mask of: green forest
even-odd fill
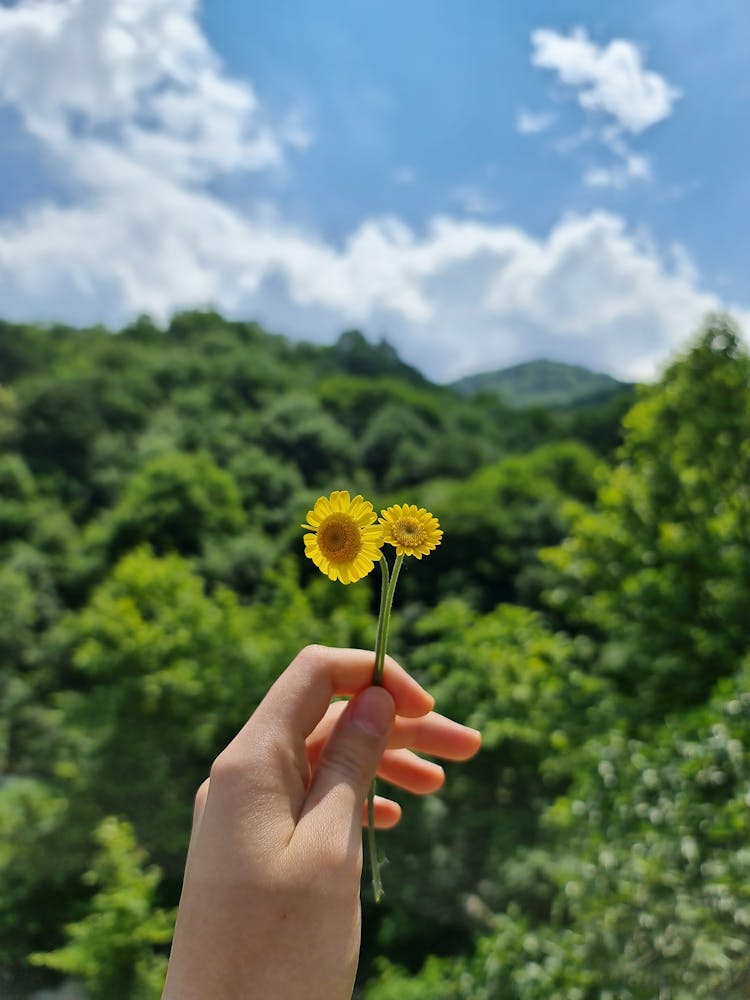
[[[413,502],[435,513],[446,535],[431,558],[401,574],[389,651],[437,696],[437,710],[483,731],[483,749],[469,764],[448,765],[446,787],[431,798],[400,796],[405,815],[397,830],[379,835],[386,896],[376,907],[363,880],[363,948],[356,996],[365,1000],[737,1000],[750,994],[750,356],[731,318],[711,315],[652,385],[621,388],[579,405],[518,408],[486,388],[470,394],[430,383],[391,348],[350,330],[329,347],[301,343],[210,312],[187,312],[160,328],[145,316],[119,331],[0,322],[0,995],[14,999],[72,978],[91,1000],[159,1000],[197,787],[274,679],[307,643],[373,648],[377,610],[377,584],[331,585],[303,555],[301,521],[318,496],[340,488],[363,494],[377,507]]]

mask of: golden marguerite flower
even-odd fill
[[[376,561],[380,559],[380,549],[383,543],[382,529],[375,523],[376,519],[372,504],[358,495],[351,501],[349,491],[333,491],[329,497],[320,497],[307,515],[307,522],[301,526],[310,532],[304,535],[305,553],[330,580],[339,580],[345,584],[356,582],[371,572]]]
[[[379,521],[383,531],[384,541],[396,547],[396,556],[409,555],[421,559],[422,555],[427,555],[439,545],[443,534],[437,519],[424,508],[418,508],[414,505],[394,505],[382,511]]]

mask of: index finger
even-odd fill
[[[407,748],[419,753],[454,761],[466,761],[477,753],[481,744],[481,733],[433,711],[421,717],[409,719],[397,715],[390,733],[387,749],[392,750]],[[307,739],[307,754],[310,765],[314,768],[325,744],[347,704],[342,701],[330,705],[323,718]]]
[[[332,697],[339,695],[354,695],[371,684],[374,665],[374,653],[366,650],[325,647],[313,645],[302,650],[273,685],[257,710],[256,716],[270,716],[287,731],[306,739],[326,712]],[[382,684],[393,697],[398,715],[410,718],[418,718],[428,713],[434,705],[433,697],[390,657],[386,657]]]

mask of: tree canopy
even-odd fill
[[[402,825],[388,835],[385,902],[376,908],[365,893],[364,941],[357,996],[366,1000],[680,1000],[745,997],[750,987],[750,634],[750,357],[731,319],[713,315],[652,386],[563,409],[511,409],[490,392],[467,396],[427,381],[389,346],[349,330],[331,347],[302,344],[211,312],[178,313],[163,331],[145,316],[119,331],[0,323],[0,993],[13,999],[72,976],[93,1000],[148,1000],[159,996],[190,826],[193,795],[213,760],[297,651],[309,642],[373,647],[376,586],[334,587],[302,556],[300,523],[318,495],[336,488],[365,493],[377,506],[417,502],[439,516],[445,540],[418,573],[403,572],[390,650],[435,693],[439,710],[482,730],[485,744],[476,760],[453,770],[440,796],[406,802]]]

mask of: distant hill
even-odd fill
[[[427,379],[415,368],[402,361],[395,348],[387,341],[382,339],[377,343],[371,343],[358,329],[343,332],[331,349],[331,359],[338,370],[351,374],[371,377],[380,376],[389,376],[403,379],[408,382],[424,386],[428,385]]]
[[[595,400],[602,400],[625,388],[627,384],[601,373],[593,372],[583,367],[547,360],[539,360],[524,363],[507,368],[465,377],[454,382],[451,387],[460,394],[470,396],[481,392],[496,394],[509,406],[514,408],[537,407],[565,407]]]

